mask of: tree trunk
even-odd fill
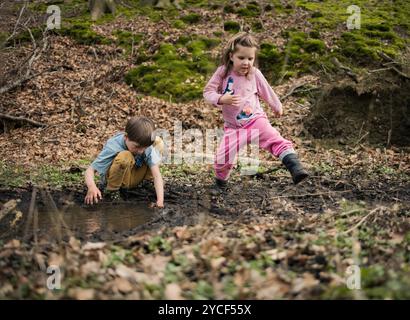
[[[140,0],[140,5],[147,5],[154,6],[158,8],[166,8],[172,6],[172,3],[176,8],[180,8],[179,1],[180,0]]]
[[[113,0],[89,0],[89,9],[91,13],[91,17],[93,21],[95,21],[102,17],[104,13],[111,12],[109,13],[115,14],[116,8],[115,1]]]

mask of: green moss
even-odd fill
[[[391,31],[391,27],[389,25],[376,23],[366,23],[362,25],[362,28],[373,31],[386,32]]]
[[[131,51],[133,45],[136,46],[140,43],[143,38],[143,35],[138,33],[133,33],[128,31],[120,30],[116,30],[112,33],[117,39],[116,41],[117,45],[122,47],[126,49],[127,53]]]
[[[287,72],[290,71],[296,72],[297,74],[316,71],[326,58],[326,52],[327,50],[324,42],[318,39],[314,39],[310,38],[308,34],[301,32],[293,32],[291,31],[286,33],[288,38],[288,42],[285,51],[288,59],[287,64]]]
[[[64,35],[69,36],[74,39],[78,43],[87,45],[96,44],[108,44],[112,41],[100,35],[91,29],[91,22],[83,22],[75,21],[70,25],[66,27],[61,29],[59,32]]]
[[[188,42],[192,40],[193,39],[189,36],[185,35],[181,35],[177,40],[176,43],[179,45],[185,46]]]
[[[258,32],[263,30],[263,26],[261,22],[259,21],[255,22],[252,25],[252,30]]]
[[[205,44],[207,50],[208,49],[212,49],[219,45],[221,42],[221,40],[217,38],[211,38],[202,37],[198,38]]]
[[[314,11],[316,12],[313,12],[311,16],[312,18],[316,18],[323,17],[323,13],[319,11]]]
[[[274,44],[268,43],[261,43],[258,58],[260,63],[264,63],[268,64],[280,62],[281,58],[281,56],[277,48]]]
[[[76,187],[82,186],[84,177],[82,168],[83,166],[80,161],[69,163],[70,164],[64,163],[53,165],[40,165],[33,168],[28,168],[10,163],[0,161],[0,185],[9,188],[24,187],[30,184],[48,186],[54,188],[59,188],[75,186]]]
[[[239,32],[240,28],[240,24],[238,22],[232,21],[226,21],[224,24],[224,30],[227,31],[232,32],[234,33]]]
[[[201,18],[201,16],[200,15],[196,13],[192,13],[181,17],[180,19],[184,22],[190,24],[194,24],[200,22]]]
[[[5,43],[6,47],[7,45],[11,45],[15,43],[20,44],[26,42],[31,42],[32,40],[32,35],[35,40],[41,39],[43,32],[41,28],[34,28],[30,30],[30,32],[27,30],[26,30],[16,35],[7,43]],[[31,31],[31,36],[30,34]]]
[[[367,36],[373,38],[387,39],[391,40],[396,38],[397,36],[392,32],[372,31],[365,31],[362,33]]]
[[[371,60],[379,60],[377,52],[372,46],[366,43],[366,39],[361,36],[360,34],[352,32],[344,32],[339,42],[340,52],[345,56],[353,60],[358,64],[368,63],[370,59]]]
[[[304,43],[303,47],[306,51],[311,53],[314,52],[320,53],[324,53],[324,52],[326,48],[325,44],[322,40],[316,39],[309,39]]]
[[[279,79],[281,75],[280,72],[282,68],[284,61],[283,62],[284,55],[280,53],[280,52],[276,46],[270,43],[261,43],[259,52],[258,56],[259,66],[261,70],[264,74],[270,81],[274,82]]]
[[[223,32],[219,31],[215,31],[214,33],[213,31],[213,35],[217,37],[222,37],[223,36]]]
[[[73,0],[69,1],[61,1],[55,4],[59,6],[62,16],[63,19],[71,17],[74,13],[77,15],[81,15],[86,14],[88,10],[88,3],[82,0]],[[28,7],[30,10],[38,12],[45,14],[47,10],[48,7],[51,3],[48,4],[43,2],[37,2],[29,3]]]
[[[410,9],[410,3],[404,1],[392,4],[390,1],[382,1],[374,3],[370,7],[365,0],[356,1],[354,4],[361,8],[361,28],[358,30],[347,30],[346,23],[351,14],[347,12],[347,8],[352,4],[350,0],[330,0],[322,2],[315,2],[304,0],[296,0],[295,5],[307,11],[311,12],[311,17],[309,20],[314,26],[315,30],[327,30],[331,31],[337,28],[345,29],[346,31],[340,38],[335,41],[336,46],[332,48],[339,56],[339,60],[343,60],[342,56],[347,58],[348,64],[359,66],[371,64],[379,61],[378,50],[395,57],[402,50],[407,47],[409,42],[408,37],[402,37],[403,32],[408,35],[409,25],[408,13]],[[312,38],[320,38],[312,36]]]
[[[227,13],[235,13],[236,11],[236,10],[233,5],[225,5],[223,9],[224,12]]]
[[[320,39],[320,32],[317,30],[313,30],[309,32],[309,37],[313,38],[314,39]]]
[[[261,10],[259,6],[256,2],[255,2],[248,4],[245,8],[241,8],[237,10],[237,14],[241,16],[250,17],[256,17],[260,15],[261,14]]]
[[[185,28],[186,24],[181,20],[175,20],[172,24],[173,27],[178,29],[182,29]]]
[[[181,36],[177,42],[178,46],[186,45],[189,53],[186,57],[176,52],[176,46],[172,44],[162,44],[156,54],[152,57],[151,62],[139,66],[129,71],[125,78],[126,82],[142,93],[176,101],[187,101],[201,97],[206,75],[215,70],[216,66],[214,61],[210,57],[207,51],[219,44],[219,39],[198,38],[192,39],[186,36]]]

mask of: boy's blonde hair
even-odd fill
[[[223,51],[222,56],[221,62],[225,67],[225,71],[223,77],[225,79],[232,68],[232,63],[230,55],[237,51],[237,45],[241,45],[241,46],[259,49],[258,43],[254,38],[249,32],[240,32],[233,36],[228,42]],[[257,60],[255,56],[255,65],[257,65]]]
[[[148,147],[152,145],[155,140],[155,126],[154,122],[150,119],[146,117],[134,117],[129,119],[127,123],[125,128],[125,132],[129,140],[138,143],[139,146],[144,147]]]

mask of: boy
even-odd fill
[[[159,167],[164,146],[161,138],[155,137],[154,133],[155,127],[153,121],[145,117],[132,117],[126,124],[125,132],[118,133],[108,140],[103,149],[85,172],[85,180],[88,190],[85,200],[86,205],[96,203],[102,198],[101,192],[94,182],[94,174],[96,170],[101,177],[101,184],[111,194],[118,194],[120,188],[131,188],[136,186],[144,179],[149,179],[153,178],[157,199],[156,206],[162,208],[164,205],[164,190],[163,181]]]

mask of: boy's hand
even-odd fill
[[[102,199],[102,196],[100,191],[97,187],[93,187],[88,189],[86,197],[84,202],[87,204],[91,204],[98,203],[98,201]]]
[[[235,107],[240,107],[241,100],[240,96],[236,95],[232,95],[228,93],[227,93],[220,97],[219,102],[220,104],[224,104],[231,105]]]
[[[159,202],[155,202],[157,203],[151,203],[149,204],[149,208],[157,208],[161,209],[164,208],[164,204]]]

